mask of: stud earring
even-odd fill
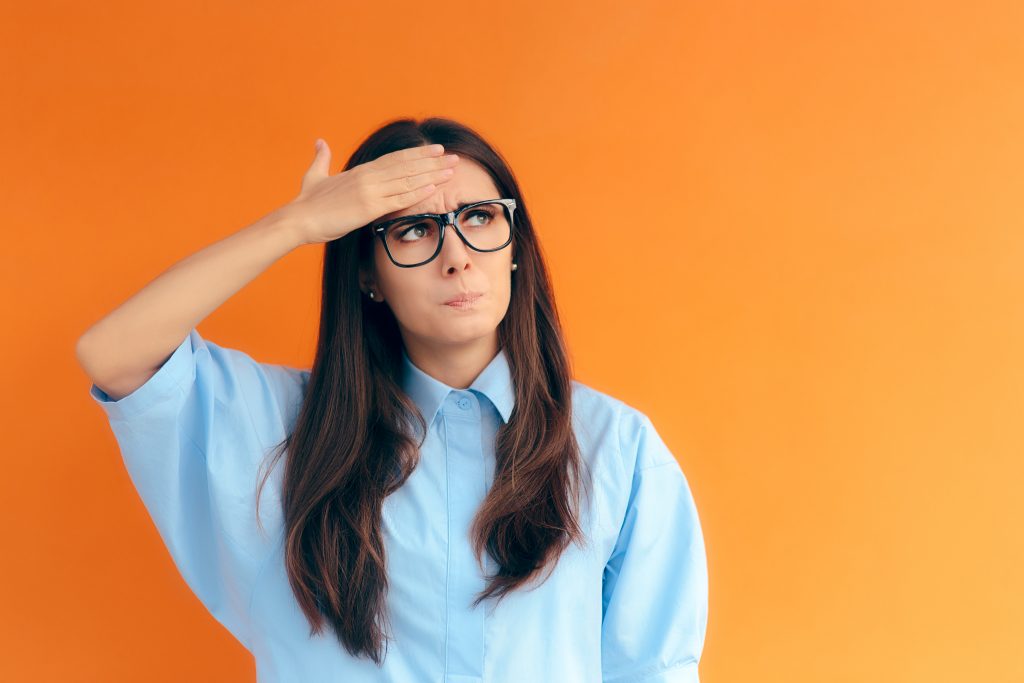
[[[370,291],[369,293],[369,297],[370,299],[374,299],[374,295],[375,296],[373,291]]]
[[[511,270],[515,271],[517,269],[517,265],[514,261],[512,264]]]

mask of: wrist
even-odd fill
[[[268,229],[280,235],[284,241],[286,247],[290,250],[309,244],[305,237],[304,226],[290,207],[286,204],[267,215],[265,219]]]

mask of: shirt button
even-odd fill
[[[466,397],[462,397],[458,399],[457,404],[461,409],[466,410],[470,409],[470,402]]]

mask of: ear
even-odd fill
[[[362,266],[359,271],[359,286],[363,296],[368,296],[369,291],[377,291],[376,283],[372,274],[364,268]]]

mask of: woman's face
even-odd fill
[[[432,347],[461,344],[483,340],[492,345],[497,335],[497,326],[506,313],[510,300],[514,239],[506,248],[493,252],[478,252],[465,245],[452,226],[446,226],[441,250],[435,259],[421,266],[402,268],[391,262],[379,238],[374,238],[375,281],[363,286],[373,290],[375,305],[388,305],[395,316],[407,345]],[[380,217],[376,222],[418,213],[445,213],[456,210],[462,204],[501,197],[490,175],[474,160],[460,156],[450,179],[440,184],[431,196],[412,206]],[[444,303],[465,292],[478,292],[482,295],[466,308],[457,308]]]

